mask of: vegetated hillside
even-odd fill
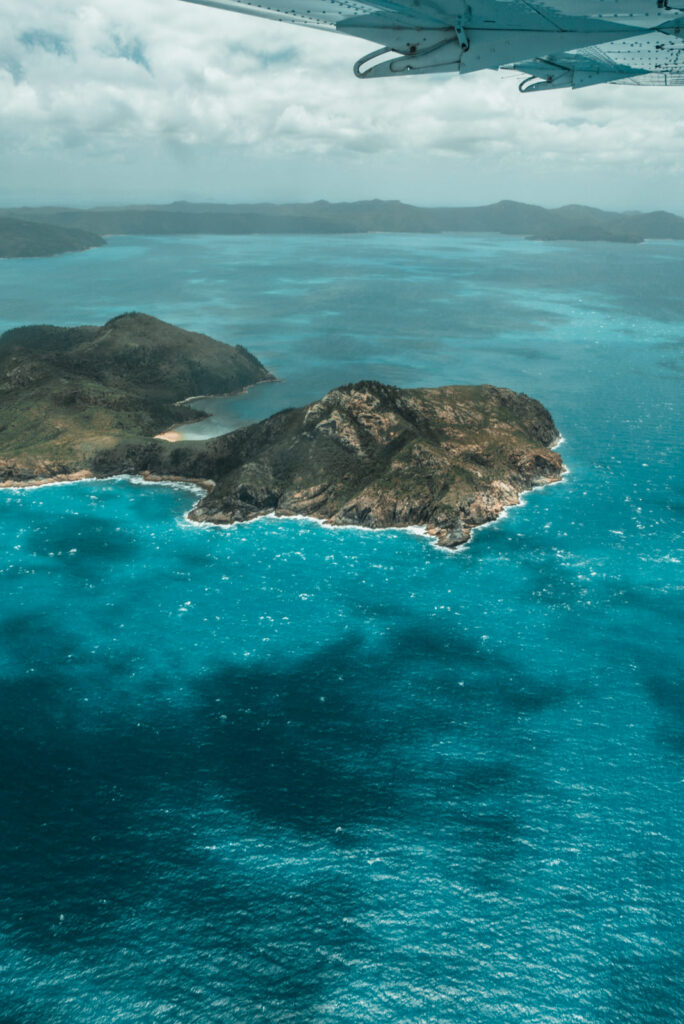
[[[351,524],[370,527],[422,526],[434,534],[442,545],[455,546],[467,540],[472,527],[495,519],[506,506],[517,504],[521,490],[558,480],[563,469],[560,455],[549,448],[559,436],[549,412],[537,401],[503,388],[458,386],[403,390],[371,380],[335,389],[319,401],[303,408],[286,410],[234,433],[202,442],[122,444],[101,454],[91,465],[97,475],[144,472],[163,477],[212,480],[216,484],[190,515],[201,522],[234,523],[267,514],[315,516],[336,525]]]
[[[81,251],[107,244],[104,239],[92,231],[33,221],[27,221],[3,215],[0,219],[0,258],[33,257],[50,256],[66,252]]]
[[[18,328],[0,336],[0,479],[24,479],[67,473],[87,468],[93,455],[123,439],[150,437],[177,422],[197,420],[198,411],[177,403],[194,395],[231,393],[262,380],[274,379],[259,361],[240,345],[231,346],[139,313],[128,313],[100,326],[71,327],[33,326]]]
[[[684,219],[668,213],[616,213],[578,205],[547,209],[540,206],[509,201],[478,207],[459,207],[423,208],[392,201],[371,200],[351,203],[329,203],[324,201],[302,204],[197,204],[180,202],[164,206],[113,207],[85,210],[61,208],[25,208],[4,213],[41,222],[106,234],[313,234],[383,232],[431,233],[441,232],[493,232],[545,240],[596,240],[634,242],[649,238],[684,239]]]

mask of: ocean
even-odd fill
[[[280,380],[204,404],[213,416],[185,433],[205,437],[315,398],[342,382],[373,378],[402,386],[489,383],[527,392],[548,406],[564,439],[560,450],[569,470],[562,483],[537,491],[453,554],[407,531],[333,530],[310,521],[265,519],[227,529],[193,526],[184,518],[197,496],[187,489],[119,480],[0,492],[0,943],[0,1022],[14,1024],[673,1024],[684,1019],[684,697],[682,689],[684,269],[683,244],[542,243],[494,236],[113,238],[105,249],[51,258],[0,262],[0,331],[25,323],[97,323],[135,309],[249,348]]]

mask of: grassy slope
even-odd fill
[[[33,257],[44,257],[66,252],[81,251],[105,245],[105,240],[93,231],[44,223],[39,223],[8,217],[0,217],[0,258]]]
[[[231,393],[271,375],[244,347],[226,345],[202,335],[188,332],[143,314],[125,314],[100,327],[61,328],[50,326],[22,327],[0,337],[0,476],[41,476],[87,468],[94,454],[125,439],[129,443],[165,430],[173,423],[197,419],[197,411],[176,403],[192,395]]]

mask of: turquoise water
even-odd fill
[[[1,715],[0,1019],[25,1024],[258,1022],[430,1024],[652,1024],[684,1018],[682,823],[684,704],[680,682],[682,619],[682,414],[684,246],[543,245],[510,238],[376,236],[361,238],[114,239],[106,250],[51,259],[0,263],[0,329],[27,322],[96,323],[132,307],[249,347],[282,381],[215,404],[207,432],[314,398],[335,384],[373,376],[406,386],[485,381],[524,390],[548,404],[565,439],[561,450],[571,472],[562,484],[528,494],[525,503],[453,555],[407,533],[332,530],[304,521],[264,521],[227,530],[191,526],[183,519],[195,496],[186,490],[116,481],[0,493]]]

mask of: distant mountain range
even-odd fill
[[[105,235],[169,235],[192,234],[240,235],[253,234],[337,234],[379,232],[404,233],[490,232],[547,241],[560,240],[627,242],[635,243],[650,239],[684,239],[684,218],[663,211],[614,213],[580,205],[569,205],[554,209],[510,201],[476,207],[418,207],[395,201],[374,200],[348,203],[331,203],[324,201],[302,204],[218,204],[178,202],[162,206],[151,205],[81,209],[62,207],[28,207],[0,210],[0,255],[46,255],[50,244],[57,245],[61,236],[64,251],[85,248],[83,232],[90,233],[90,245],[102,244]],[[67,233],[46,242],[47,228]],[[35,243],[31,252],[31,233]]]

